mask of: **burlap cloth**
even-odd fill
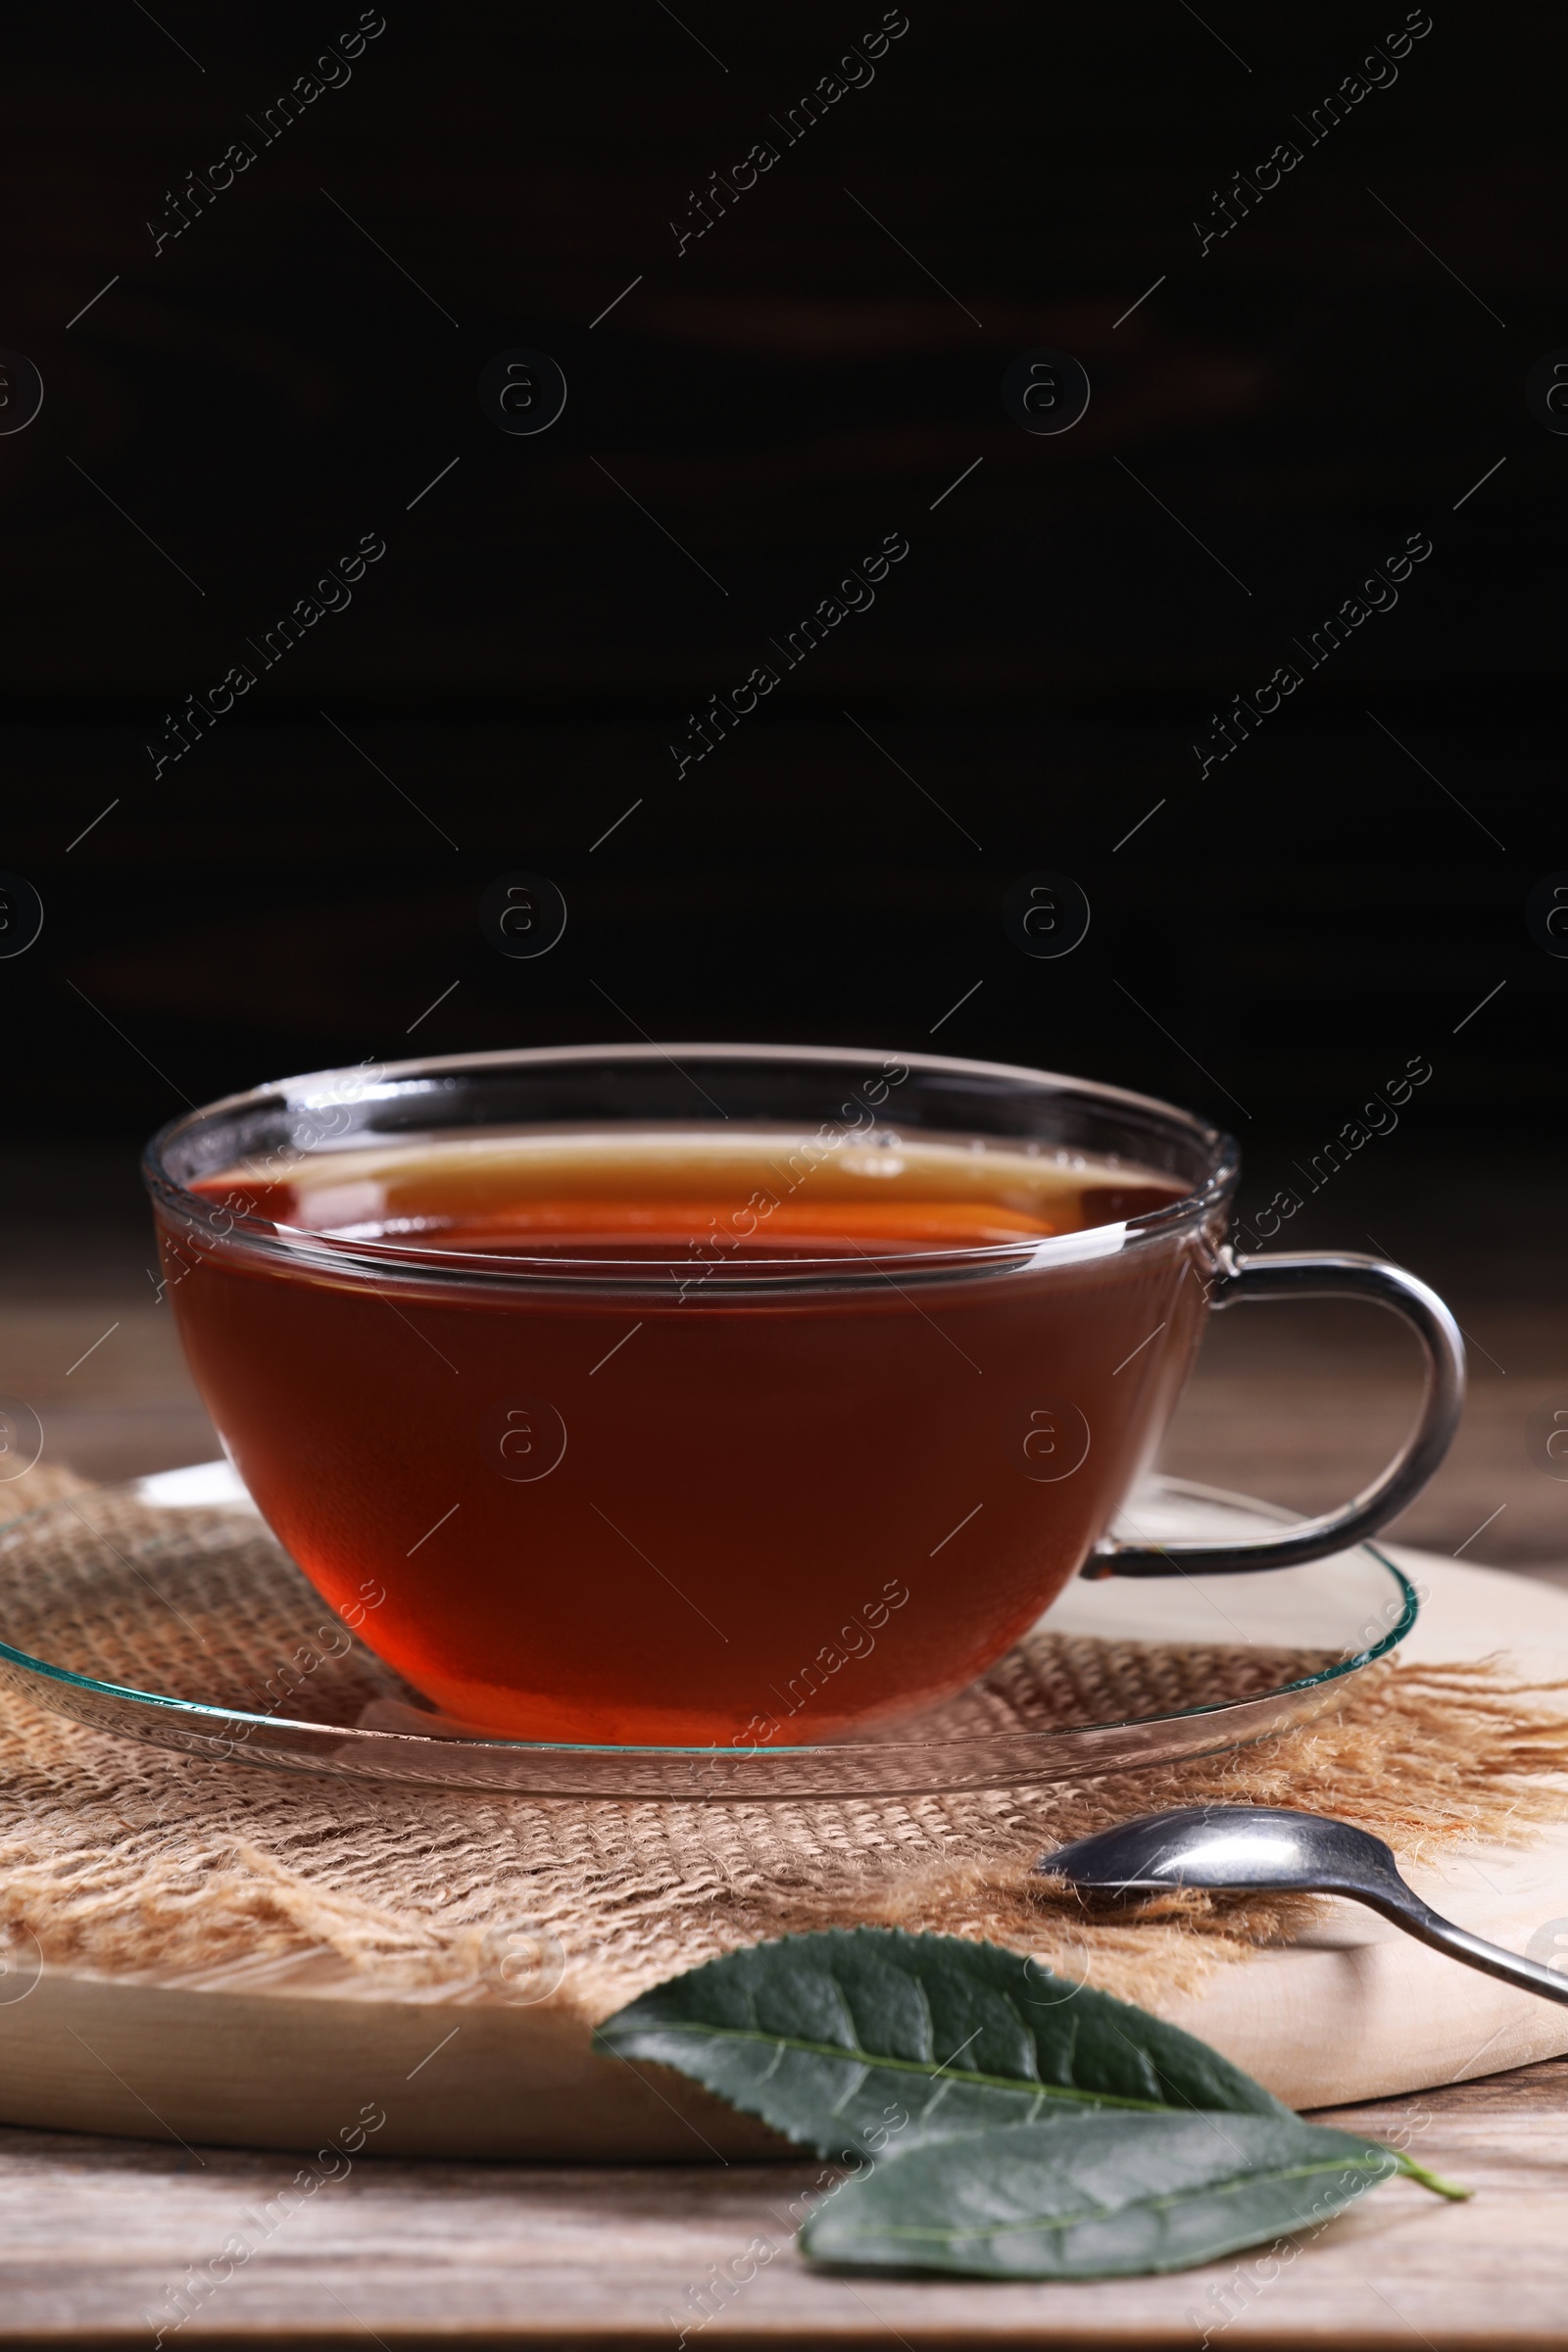
[[[1111,1919],[1030,1872],[1042,1849],[1137,1812],[1196,1801],[1282,1802],[1351,1818],[1412,1858],[1462,1839],[1515,1836],[1561,1813],[1568,1726],[1560,1706],[1486,1662],[1423,1667],[1388,1661],[1353,1678],[1338,1712],[1230,1754],[1064,1785],[938,1796],[781,1804],[526,1799],[368,1785],[200,1760],[91,1732],[0,1689],[0,1923],[34,1934],[46,1962],[140,1980],[257,1981],[326,1970],[355,1992],[466,2001],[509,1997],[493,1964],[496,1946],[535,1940],[565,1963],[552,2000],[598,2018],[661,1978],[744,1942],[819,1925],[876,1923],[989,1937],[1154,2007],[1300,1925],[1309,1902],[1175,1896]],[[1042,1650],[1028,1679],[1033,1702],[1062,1721],[1103,1720],[1110,1711],[1265,1688],[1280,1662],[1256,1652],[1078,1642]],[[100,1672],[117,1661],[134,1682],[148,1620],[128,1555],[119,1596],[90,1626]],[[0,1494],[0,1515],[86,1490],[61,1471],[35,1473]],[[218,1670],[244,1676],[247,1628],[191,1619],[189,1593],[179,1605],[192,1637],[227,1643]]]

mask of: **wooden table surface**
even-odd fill
[[[816,2164],[608,2169],[361,2161],[297,2203],[276,2204],[298,2169],[289,2157],[0,2130],[0,2342],[85,2346],[173,2343],[639,2346],[763,2345],[1190,2345],[1197,2352],[1224,2330],[1232,2344],[1464,2347],[1568,2343],[1568,2062],[1552,2061],[1512,2075],[1338,2113],[1334,2119],[1413,2147],[1423,2161],[1474,2188],[1469,2204],[1443,2203],[1404,2180],[1387,2184],[1286,2257],[1264,2251],[1169,2277],[1069,2285],[943,2281],[814,2273],[794,2254],[788,2204],[819,2177]],[[755,2273],[724,2297],[710,2283],[735,2264]],[[189,2292],[191,2274],[217,2272],[207,2295]]]

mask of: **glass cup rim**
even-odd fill
[[[611,1293],[667,1284],[690,1263],[665,1254],[584,1259],[420,1250],[415,1243],[373,1243],[317,1234],[229,1210],[219,1232],[211,1200],[188,1189],[168,1167],[170,1151],[210,1123],[269,1108],[297,1113],[396,1098],[413,1084],[485,1073],[620,1064],[757,1063],[865,1072],[874,1065],[954,1080],[1007,1081],[1020,1090],[1062,1097],[1172,1132],[1201,1152],[1204,1178],[1166,1205],[1126,1220],[1047,1239],[903,1253],[865,1253],[856,1262],[749,1253],[707,1292],[710,1299],[815,1288],[885,1287],[891,1278],[932,1280],[1065,1265],[1199,1228],[1228,1203],[1240,1170],[1239,1147],[1228,1133],[1180,1106],[1106,1082],[994,1060],[845,1046],[649,1042],[631,1045],[605,1044],[495,1049],[346,1065],[270,1080],[181,1112],[153,1134],[142,1154],[142,1177],[153,1201],[205,1248],[235,1249],[296,1269],[450,1288]],[[665,1124],[645,1113],[624,1120],[627,1131]]]

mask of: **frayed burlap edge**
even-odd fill
[[[1365,1671],[1334,1714],[1237,1751],[1048,1792],[1038,1814],[1045,1849],[1141,1813],[1208,1802],[1281,1805],[1344,1818],[1383,1838],[1409,1864],[1469,1843],[1519,1844],[1563,1818],[1568,1767],[1568,1719],[1548,1687],[1522,1682],[1494,1661],[1409,1666],[1395,1658]],[[1098,1901],[1037,1872],[1038,1848],[1013,1859],[977,1855],[952,1867],[913,1872],[857,1913],[864,1922],[981,1937],[1031,1952],[1053,1968],[1147,2005],[1196,1991],[1214,1971],[1297,1935],[1322,1911],[1318,1898],[1282,1896],[1260,1898],[1175,1892],[1133,1906]],[[827,1924],[824,1905],[804,1901],[791,1925]]]

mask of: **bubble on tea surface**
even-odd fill
[[[564,895],[556,884],[540,874],[516,869],[494,878],[480,898],[478,915],[480,930],[491,946],[510,959],[529,959],[546,954],[559,942],[566,927],[567,909]]]
[[[34,363],[20,352],[0,348],[0,436],[21,432],[32,422],[41,409],[44,394],[43,379]]]
[[[492,1470],[511,1483],[530,1483],[544,1478],[559,1466],[567,1448],[567,1430],[561,1413],[547,1400],[533,1396],[519,1396],[498,1401],[485,1416],[481,1433],[483,1453]]]
[[[1526,1446],[1530,1459],[1537,1469],[1555,1480],[1568,1482],[1568,1396],[1559,1400],[1550,1399],[1537,1406],[1527,1418]]]
[[[566,377],[558,363],[547,354],[527,347],[514,347],[495,355],[484,368],[478,381],[479,405],[486,416],[501,431],[514,436],[538,434],[553,425],[564,412],[567,396]]]
[[[0,871],[0,959],[16,956],[25,952],[36,940],[41,932],[44,916],[43,903],[37,889],[24,878],[15,873]]]
[[[1568,432],[1568,348],[1558,348],[1547,352],[1536,360],[1526,374],[1525,383],[1526,404],[1534,420],[1549,432],[1560,435]]]
[[[1009,1453],[1024,1476],[1037,1483],[1056,1483],[1073,1475],[1088,1457],[1091,1444],[1090,1426],[1083,1412],[1068,1399],[1048,1398],[1024,1405],[1014,1417]]]
[[[552,1931],[538,1923],[527,1921],[505,1927],[493,1927],[486,1932],[480,1945],[479,1966],[484,1983],[496,1993],[513,2005],[530,2005],[550,1998],[564,1976],[565,1960],[563,1947]]]
[[[0,1484],[25,1475],[38,1461],[43,1446],[43,1429],[38,1415],[24,1400],[12,1396],[0,1396]]]
[[[1071,355],[1046,346],[1025,351],[1012,361],[1002,377],[1002,403],[1011,421],[1033,435],[1055,435],[1071,429],[1085,415],[1092,396],[1089,375],[1081,363]]]
[[[1002,904],[1003,926],[1012,944],[1032,958],[1055,958],[1071,953],[1082,941],[1090,928],[1091,910],[1087,894],[1073,878],[1050,869],[1039,869],[1023,875],[1011,886]]]
[[[38,1983],[42,1967],[41,1947],[35,1936],[20,1923],[0,1925],[0,2005],[14,2003],[27,1996]]]
[[[1568,870],[1550,872],[1538,880],[1528,895],[1525,905],[1526,927],[1534,943],[1545,953],[1557,958],[1568,957]]]

